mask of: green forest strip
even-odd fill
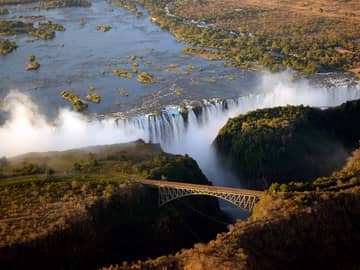
[[[276,22],[277,18],[275,10],[263,10],[245,7],[241,13],[219,7],[215,13],[205,12],[207,1],[197,1],[195,9],[193,1],[145,0],[135,0],[149,11],[151,20],[165,30],[169,31],[177,38],[191,45],[206,48],[216,48],[220,50],[214,53],[217,59],[220,55],[227,65],[251,68],[257,63],[269,68],[272,72],[285,68],[291,68],[298,71],[310,74],[321,71],[346,71],[360,67],[360,43],[356,41],[360,40],[360,23],[345,19],[309,17],[300,22],[296,21],[289,24],[286,21],[282,24]],[[193,16],[185,18],[186,12],[190,8],[199,12]],[[178,16],[169,16],[164,9],[168,6],[175,14],[181,14]],[[264,25],[260,23],[264,16],[271,22]],[[199,27],[199,21],[205,22],[208,27]],[[197,24],[190,21],[196,19]]]

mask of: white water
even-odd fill
[[[360,98],[360,87],[348,88],[344,86],[330,89],[320,88],[314,89],[306,81],[294,83],[289,81],[287,74],[264,76],[261,81],[263,92],[259,94],[241,97],[236,100],[229,100],[223,103],[206,103],[201,114],[197,116],[190,108],[188,118],[185,122],[178,109],[169,107],[163,110],[160,115],[149,115],[123,120],[112,118],[96,121],[90,121],[80,114],[72,112],[66,109],[61,110],[55,122],[51,123],[47,122],[44,116],[40,114],[37,107],[30,98],[16,91],[12,91],[5,99],[5,110],[12,116],[0,128],[0,156],[12,156],[23,153],[37,151],[62,150],[87,146],[118,143],[132,141],[140,138],[146,141],[159,142],[164,150],[171,153],[184,154],[186,153],[195,158],[208,178],[218,185],[237,186],[239,185],[229,173],[222,170],[217,164],[216,157],[212,151],[211,144],[219,130],[226,122],[228,118],[256,109],[290,104],[295,105],[301,104],[320,107],[336,106],[346,101]]]

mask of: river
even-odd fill
[[[169,104],[179,104],[186,100],[200,100],[213,97],[235,97],[247,93],[257,79],[255,73],[232,68],[225,68],[222,61],[208,61],[196,56],[184,56],[180,50],[187,45],[176,40],[172,35],[150,22],[146,11],[140,8],[144,15],[140,17],[125,9],[116,7],[104,0],[93,1],[91,8],[62,8],[39,11],[32,9],[33,5],[21,5],[8,7],[10,14],[1,17],[5,19],[16,18],[22,15],[43,15],[48,20],[61,24],[67,29],[63,32],[56,32],[56,37],[51,40],[37,40],[31,43],[26,42],[32,37],[28,35],[20,35],[12,38],[16,40],[19,47],[13,52],[0,58],[0,100],[12,89],[28,93],[47,114],[53,114],[58,108],[71,106],[59,96],[60,90],[71,89],[83,99],[89,91],[89,86],[93,84],[96,93],[100,95],[102,100],[101,104],[90,104],[86,113],[106,114],[120,112],[126,115],[149,113]],[[130,55],[137,55],[138,70],[150,72],[155,77],[162,76],[167,80],[145,85],[136,81],[136,76],[132,79],[121,78],[112,73],[113,69],[131,69]],[[31,54],[35,55],[41,66],[37,71],[26,72],[27,56]],[[110,25],[112,29],[105,33],[96,30],[96,24]],[[130,96],[124,98],[119,95],[119,88],[123,88]],[[172,64],[176,64],[175,68],[167,68]],[[114,104],[114,101],[120,101],[120,106]],[[85,25],[80,24],[81,20],[86,21]]]

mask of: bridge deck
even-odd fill
[[[180,182],[167,181],[161,180],[157,180],[137,179],[133,179],[134,182],[140,183],[144,185],[147,185],[157,187],[168,187],[182,189],[187,189],[205,191],[220,192],[232,194],[246,195],[250,195],[258,197],[262,195],[264,193],[261,191],[245,189],[231,188],[227,187],[213,186],[208,185],[192,184]]]

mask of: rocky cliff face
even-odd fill
[[[0,264],[7,269],[17,269],[35,266],[39,269],[94,269],[99,266],[129,260],[144,259],[178,251],[182,248],[190,247],[198,241],[208,241],[224,228],[212,222],[192,211],[189,207],[195,208],[211,216],[221,215],[216,202],[205,199],[185,200],[179,204],[175,203],[159,209],[157,205],[157,192],[140,186],[133,186],[113,194],[110,198],[98,200],[84,211],[81,216],[72,217],[64,221],[63,227],[58,228],[45,235],[37,237],[29,241],[15,243],[1,247]]]
[[[283,184],[283,188],[288,192],[281,192],[274,188],[265,193],[257,204],[251,217],[245,221],[239,221],[234,225],[229,226],[229,231],[218,235],[216,239],[206,244],[196,244],[192,249],[184,250],[174,255],[160,257],[155,260],[150,260],[129,265],[125,264],[102,268],[111,270],[146,269],[158,270],[163,269],[204,269],[245,269],[249,270],[280,269],[357,269],[360,261],[357,251],[360,240],[360,150],[356,150],[348,160],[346,165],[339,171],[334,173],[330,176],[316,179],[306,186],[307,191],[295,190],[305,188],[297,183]]]
[[[287,194],[265,195],[258,204],[252,217],[247,221],[243,222],[239,221],[234,225],[229,227],[229,232],[218,235],[218,237],[207,244],[196,244],[193,248],[171,256],[163,257],[129,266],[125,265],[108,267],[103,269],[226,269],[343,269],[355,269],[360,262],[356,252],[360,239],[360,229],[358,223],[360,219],[360,191],[359,187],[336,193],[321,193],[311,192],[303,194]]]

